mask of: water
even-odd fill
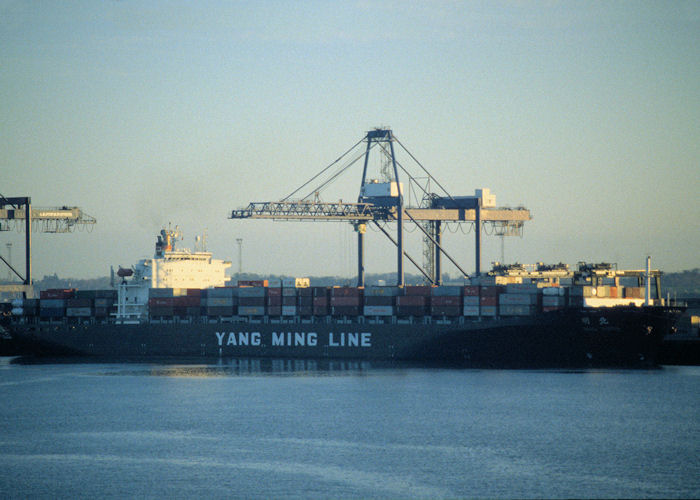
[[[349,363],[277,362],[273,365],[236,360],[210,365],[48,363],[33,365],[10,364],[0,357],[0,496],[4,498],[117,498],[130,497],[166,498],[289,498],[620,497],[699,497],[700,489],[700,367],[670,367],[647,371],[519,371],[384,367]]]

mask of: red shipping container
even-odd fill
[[[364,304],[372,306],[389,306],[394,305],[394,296],[364,296]]]
[[[430,296],[432,287],[428,285],[419,285],[415,286],[405,286],[405,296]]]
[[[500,287],[496,285],[483,285],[481,286],[480,287],[480,296],[497,296],[501,287]]]
[[[397,297],[397,306],[417,306],[424,307],[427,303],[427,296],[413,295],[406,295]]]
[[[463,295],[466,296],[479,296],[479,286],[473,285],[468,285],[463,287]]]
[[[188,288],[186,294],[188,296],[201,297],[202,293],[202,290],[198,288]]]
[[[461,296],[432,296],[430,299],[431,306],[458,306],[458,307],[462,305]]]
[[[331,297],[330,302],[330,306],[349,306],[360,307],[362,299],[359,295],[357,296],[335,296]]]
[[[483,296],[483,294],[480,298],[480,305],[483,306],[497,306],[498,304],[498,297],[497,295],[491,296]]]
[[[328,306],[328,298],[325,296],[317,296],[313,298],[313,306],[326,307]]]

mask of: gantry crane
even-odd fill
[[[25,272],[24,277],[6,260],[0,255],[0,260],[22,281],[21,285],[8,284],[0,286],[0,292],[18,292],[23,293],[27,296],[31,296],[32,292],[31,239],[32,230],[53,233],[61,233],[70,232],[77,227],[91,227],[96,223],[96,219],[86,214],[78,207],[69,207],[35,208],[31,206],[31,197],[6,197],[0,194],[0,231],[6,231],[14,229],[25,232]]]
[[[408,258],[430,283],[441,284],[441,256],[445,256],[467,277],[468,275],[444,249],[441,242],[442,224],[449,222],[473,224],[475,229],[475,274],[481,274],[481,234],[483,225],[491,224],[499,235],[521,234],[524,222],[530,220],[530,211],[524,208],[496,208],[494,196],[486,189],[476,191],[474,196],[451,196],[397,139],[390,129],[378,128],[371,131],[339,158],[285,198],[275,202],[252,202],[245,208],[233,210],[230,219],[251,219],[344,221],[352,223],[358,235],[358,286],[364,286],[364,238],[367,223],[375,224],[397,247],[397,286],[404,286],[404,257]],[[356,203],[341,202],[331,203],[320,201],[318,193],[360,159],[364,159],[364,164],[359,197]],[[414,223],[423,233],[430,246],[431,263],[428,272],[404,252],[403,227],[405,222]],[[396,142],[427,175],[428,183],[423,183],[407,171],[397,160],[394,147]],[[370,152],[375,149],[379,150],[384,161],[381,170],[383,179],[368,179]],[[408,175],[409,181],[409,193],[419,192],[414,203],[405,203],[403,184],[399,180],[399,169]],[[323,175],[331,177],[299,200],[291,198]],[[379,222],[397,222],[397,239],[393,238]],[[428,187],[431,181],[439,186],[444,194],[433,193]],[[366,145],[364,152],[358,155],[350,155],[363,141]],[[338,171],[328,173],[333,166]],[[348,157],[345,164],[340,162]]]

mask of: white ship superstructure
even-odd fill
[[[176,241],[181,240],[181,233],[176,226],[175,230],[163,229],[157,238],[154,257],[149,259],[142,259],[130,270],[120,269],[120,276],[123,280],[119,287],[117,318],[123,322],[138,322],[146,318],[150,288],[195,289],[204,289],[225,286],[227,269],[231,266],[231,262],[213,258],[211,252],[203,251],[191,251],[187,249],[176,249]]]

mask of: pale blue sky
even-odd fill
[[[168,222],[182,226],[187,247],[206,227],[210,248],[217,256],[237,262],[236,237],[243,238],[244,270],[262,273],[352,275],[355,271],[355,239],[348,225],[228,220],[229,211],[253,201],[278,200],[324,167],[374,127],[386,125],[453,195],[472,194],[475,188],[490,187],[500,205],[524,205],[533,212],[523,237],[505,240],[505,261],[536,262],[614,261],[622,267],[641,267],[647,254],[667,272],[698,267],[700,242],[700,2],[466,2],[436,1],[278,2],[90,1],[33,2],[0,0],[0,192],[6,196],[31,196],[36,206],[78,205],[99,221],[92,234],[35,235],[35,278],[55,272],[62,276],[91,277],[108,274],[109,265],[128,265],[151,254],[156,232]],[[367,244],[368,272],[394,271],[394,251],[380,234],[371,233]],[[473,236],[447,235],[446,244],[469,271],[473,270]],[[358,168],[335,187],[335,198],[356,199],[361,172]],[[500,258],[500,239],[486,237],[482,267]],[[22,235],[0,234],[0,250],[5,256],[5,241],[16,241],[12,259],[18,264]],[[409,251],[420,258],[418,239],[409,237]]]

